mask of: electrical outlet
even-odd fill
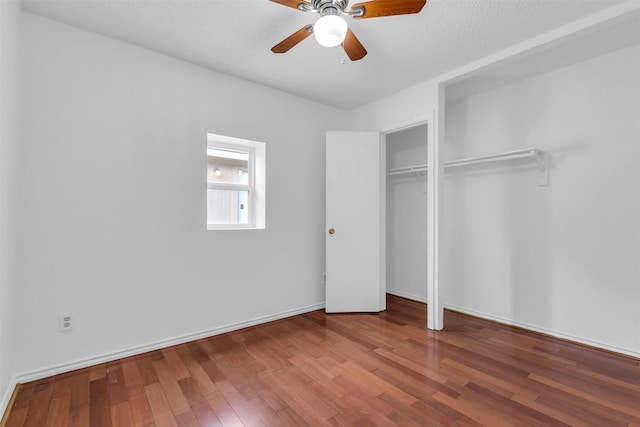
[[[60,332],[72,331],[74,328],[73,317],[73,313],[67,312],[69,313],[60,313],[59,316],[59,321],[58,328]]]

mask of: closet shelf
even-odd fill
[[[496,154],[478,157],[461,159],[444,162],[445,168],[493,162],[527,158],[531,158],[535,159],[538,166],[538,186],[546,186],[549,182],[549,157],[548,153],[537,148],[525,148]],[[420,173],[428,170],[427,164],[420,164],[418,165],[389,169],[387,174],[390,176],[408,174],[416,174],[420,177]]]

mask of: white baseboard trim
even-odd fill
[[[426,297],[420,296],[415,295],[392,289],[388,289],[387,288],[386,293],[404,298],[424,303],[426,304],[427,302]]]
[[[445,304],[444,307],[451,310],[503,324],[519,327],[530,331],[552,336],[557,338],[616,353],[640,359],[640,353],[636,351],[611,345],[564,333],[555,330],[543,328],[533,325],[504,318],[449,304]]]
[[[15,387],[19,384],[44,378],[54,375],[99,364],[172,346],[237,330],[325,308],[325,303],[313,305],[253,319],[176,337],[97,356],[81,359],[75,361],[19,374],[13,376],[7,389],[4,393],[0,402],[0,414],[4,414]],[[445,304],[445,308],[458,312],[493,321],[503,324],[515,326],[574,342],[640,359],[640,353],[632,350],[621,348],[543,328],[528,324],[449,304]],[[387,290],[387,293],[420,302],[426,303],[426,298],[393,290]]]
[[[11,379],[6,391],[4,393],[0,402],[0,424],[6,413],[13,394],[16,387],[17,387],[18,383],[16,376],[14,375]]]
[[[71,371],[92,366],[99,364],[168,347],[237,330],[294,316],[325,308],[325,302],[267,316],[260,317],[214,328],[154,342],[130,348],[78,360],[71,362],[22,373],[14,376],[14,384],[28,382]],[[7,394],[10,398],[13,389]]]

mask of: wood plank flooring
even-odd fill
[[[444,332],[427,331],[425,305],[389,295],[387,311],[378,315],[366,314],[327,315],[319,311],[27,383],[21,386],[7,421],[7,427],[30,426],[323,426],[441,426],[640,426],[640,361],[588,348],[447,311]]]

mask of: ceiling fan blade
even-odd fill
[[[351,30],[352,29],[347,29],[347,33],[345,39],[342,44],[345,51],[349,57],[352,61],[356,61],[362,59],[367,53],[365,48]]]
[[[363,12],[362,16],[354,15],[354,19],[372,18],[385,16],[409,14],[419,13],[426,3],[426,0],[374,0],[367,2],[354,4],[351,9],[351,12],[357,12],[360,8]]]
[[[270,49],[273,53],[285,53],[293,47],[305,39],[313,33],[313,26],[314,25],[310,24],[303,27]]]
[[[310,7],[312,7],[312,6],[309,2],[302,0],[269,0],[271,1],[279,4],[297,9],[299,9],[298,5],[302,3]]]

